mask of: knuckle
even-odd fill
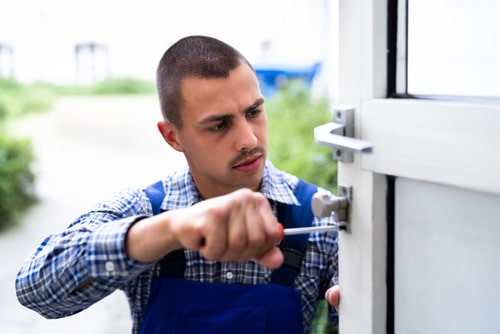
[[[231,252],[237,254],[241,253],[246,249],[248,244],[246,239],[244,237],[240,236],[241,237],[235,237],[231,240],[231,244],[230,246]]]
[[[250,243],[255,246],[261,246],[265,244],[267,239],[264,233],[254,233],[254,234],[250,236]]]
[[[214,219],[215,221],[219,221],[224,217],[225,213],[225,209],[219,206],[213,206],[207,208],[206,213],[207,217]]]
[[[224,244],[220,243],[209,243],[202,251],[202,255],[208,260],[212,260],[214,261],[220,259],[224,256],[226,248]]]

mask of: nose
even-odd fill
[[[242,151],[251,150],[257,147],[258,140],[255,134],[251,124],[246,121],[242,121],[240,126],[236,127],[235,136],[235,143],[237,151]]]

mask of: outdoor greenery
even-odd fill
[[[16,223],[20,216],[30,204],[36,200],[34,189],[35,176],[31,168],[34,158],[31,144],[28,139],[11,137],[5,130],[6,119],[19,116],[28,112],[35,112],[51,108],[54,99],[52,91],[36,84],[28,85],[23,85],[12,79],[0,78],[0,231],[12,226]]]
[[[90,85],[76,85],[54,86],[54,90],[60,95],[127,95],[150,94],[155,94],[156,90],[154,82],[130,78],[109,78]]]
[[[34,184],[35,176],[30,168],[34,158],[29,140],[10,138],[4,133],[0,133],[0,231],[13,225],[18,219],[20,214],[24,212],[25,208],[35,201]]]
[[[317,314],[316,318],[315,318],[313,323],[312,334],[339,334],[338,327],[331,326],[328,322],[328,304],[325,300],[321,300],[318,305]]]
[[[0,121],[4,120],[9,117],[17,117],[30,112],[35,112],[44,111],[52,108],[55,100],[56,93],[53,87],[47,84],[42,83],[22,84],[13,79],[0,77]]]
[[[155,94],[156,90],[153,82],[130,78],[111,78],[86,85],[60,85],[43,82],[37,82],[29,84],[23,84],[13,79],[0,77],[0,121],[4,120],[8,118],[21,116],[28,113],[50,110],[59,96],[80,95],[126,95],[149,94]]]
[[[7,133],[5,123],[10,119],[20,117],[29,113],[46,111],[53,108],[57,97],[67,95],[112,95],[151,94],[155,93],[154,83],[141,80],[125,78],[109,79],[90,85],[58,85],[41,82],[23,84],[11,78],[0,78],[0,231],[16,224],[20,216],[30,204],[36,200],[34,189],[35,175],[32,170],[34,155],[29,139],[23,138],[14,138]]]
[[[335,191],[337,184],[337,165],[332,159],[331,149],[320,146],[314,142],[313,131],[314,127],[331,121],[331,112],[326,99],[313,98],[309,90],[302,87],[299,82],[292,82],[281,89],[280,93],[266,101],[266,109],[268,117],[269,129],[268,141],[269,145],[269,155],[272,162],[279,168],[331,191]]]

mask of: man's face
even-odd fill
[[[174,149],[184,153],[198,188],[204,198],[218,196],[244,187],[257,190],[262,179],[267,152],[267,120],[263,106],[264,100],[261,94],[255,74],[245,63],[232,70],[228,78],[204,79],[191,77],[183,80],[182,89],[184,104],[181,111],[183,128],[178,129],[168,122],[159,122],[159,128],[165,138]]]

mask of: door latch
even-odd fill
[[[339,230],[349,231],[348,216],[348,210],[352,195],[352,186],[339,185],[338,188],[339,192],[339,196],[336,196],[328,192],[319,191],[313,195],[311,203],[312,212],[317,217],[328,217],[334,213],[334,219],[337,224]]]
[[[314,128],[314,139],[317,144],[333,148],[332,149],[332,159],[338,161],[348,163],[352,163],[354,159],[353,152],[371,152],[372,147],[371,143],[363,140],[354,138],[354,110],[352,107],[344,106],[336,106],[333,110],[333,118],[332,122],[324,124]]]

